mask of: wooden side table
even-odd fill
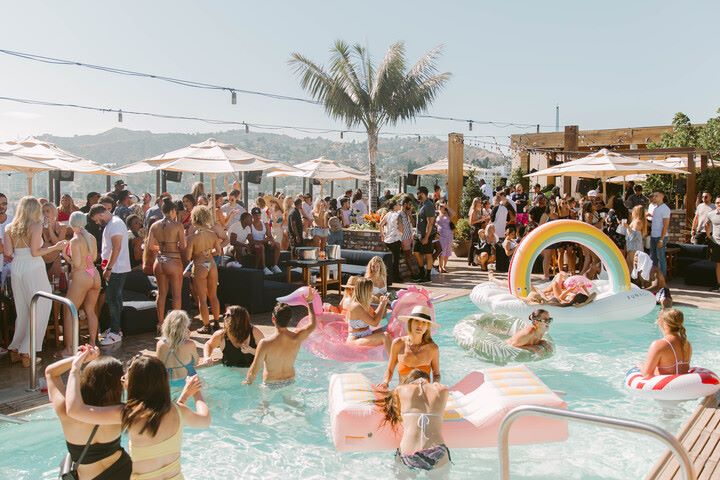
[[[328,285],[332,285],[337,284],[338,293],[341,293],[342,277],[342,265],[346,259],[339,258],[337,259],[307,260],[291,260],[286,263],[287,273],[287,282],[291,284],[291,272],[292,268],[302,268],[303,283],[309,286],[319,287],[321,297],[327,296]],[[319,268],[319,277],[313,286],[311,279],[311,268]],[[337,265],[337,278],[329,279],[329,272],[328,267],[332,265]]]

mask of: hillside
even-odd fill
[[[317,137],[296,138],[285,135],[269,133],[245,133],[243,129],[201,134],[161,133],[114,128],[100,134],[63,137],[47,135],[40,136],[71,152],[103,164],[108,163],[119,166],[199,142],[211,137],[223,142],[232,143],[242,149],[291,164],[296,164],[322,155],[363,170],[367,169],[366,143],[362,141],[339,142]],[[379,143],[378,176],[381,181],[390,180],[394,186],[400,175],[418,167],[447,156],[447,142],[436,138],[381,138]],[[78,175],[75,182],[63,183],[62,189],[78,199],[91,190],[103,191],[105,184],[105,177]],[[466,147],[465,152],[466,161],[483,167],[504,166],[509,165],[509,160],[500,154],[473,147]],[[137,192],[147,190],[154,192],[154,178],[152,174],[140,174],[126,179],[133,191]],[[23,182],[13,181],[10,187],[4,178],[0,186],[11,193],[23,194]],[[290,191],[300,191],[300,181],[296,179],[278,179],[278,187],[287,186]],[[169,185],[170,191],[181,191],[197,179],[192,175],[184,175],[182,185]],[[45,195],[47,191],[46,175],[40,175],[35,186],[37,195]],[[270,190],[270,180],[264,179],[260,188]],[[435,182],[433,177],[423,183]],[[13,175],[16,180],[23,176]]]

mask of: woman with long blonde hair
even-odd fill
[[[290,245],[289,232],[289,221],[288,217],[292,209],[294,208],[293,199],[291,196],[286,196],[282,201],[283,220],[282,223],[283,233],[283,237],[281,247],[284,250],[288,250]]]
[[[372,281],[372,296],[371,303],[378,303],[381,295],[385,295],[387,292],[387,271],[386,266],[381,257],[375,256],[371,258],[366,267],[366,271],[364,277]]]
[[[8,348],[11,352],[11,362],[21,361],[24,367],[30,367],[29,346],[29,324],[31,316],[31,299],[37,291],[51,292],[51,287],[42,257],[50,253],[60,252],[68,242],[62,239],[51,245],[45,247],[42,236],[43,230],[41,205],[35,197],[25,196],[19,202],[13,222],[7,226],[4,238],[4,255],[13,257],[11,282],[16,313],[15,333]],[[35,332],[35,345],[37,351],[41,351],[52,303],[45,299],[41,299],[38,304],[37,321]]]
[[[42,246],[47,247],[56,244],[58,241],[66,239],[67,227],[58,221],[58,209],[53,203],[49,202],[42,205],[43,221],[43,230],[42,237],[44,242]],[[56,251],[51,251],[43,257],[48,275],[52,278],[60,278],[63,273],[61,265],[61,253]]]
[[[182,387],[186,381],[186,377],[190,377],[196,374],[195,366],[198,359],[197,348],[193,340],[191,340],[189,328],[191,320],[187,313],[182,310],[172,310],[167,315],[162,323],[162,336],[156,345],[157,356],[164,364],[168,373],[168,377],[171,387]]]
[[[100,291],[101,282],[99,273],[94,264],[97,257],[97,243],[94,236],[86,230],[87,220],[87,215],[78,211],[71,214],[69,218],[69,225],[73,231],[74,235],[63,252],[65,259],[71,266],[70,281],[66,297],[74,303],[78,308],[82,307],[85,312],[90,337],[89,344],[95,346],[98,333],[98,319],[95,310]],[[72,321],[69,310],[65,306],[63,333],[65,348],[60,354],[64,357],[72,356],[76,352],[72,352]]]
[[[675,375],[688,373],[692,354],[692,344],[688,341],[686,330],[684,326],[684,316],[682,311],[671,308],[661,310],[656,323],[664,337],[653,342],[648,351],[646,360],[640,368],[642,374],[646,379],[655,375]]]
[[[278,199],[274,197],[270,197],[267,203],[268,204],[267,213],[269,219],[269,223],[271,227],[271,235],[276,243],[282,246],[284,238],[284,213]]]
[[[479,232],[482,227],[483,214],[482,210],[483,200],[479,197],[475,197],[472,202],[468,215],[468,221],[471,228],[470,249],[468,255],[468,265],[473,266],[477,265],[474,260],[475,250],[475,246],[479,239]]]
[[[645,210],[643,205],[637,205],[632,209],[629,225],[624,219],[617,228],[617,232],[625,236],[626,258],[630,270],[632,270],[636,251],[644,251],[644,238],[647,225]]]
[[[327,213],[327,204],[323,198],[317,196],[312,210],[313,220],[313,241],[315,245],[324,251],[329,233]]]
[[[209,335],[219,328],[220,306],[217,295],[218,273],[217,266],[213,257],[214,253],[220,255],[222,251],[221,240],[212,227],[212,217],[210,209],[205,206],[196,206],[191,213],[191,233],[187,237],[186,248],[184,253],[186,262],[192,261],[191,273],[193,290],[197,300],[203,326],[198,332]],[[208,306],[208,299],[212,308],[213,322],[211,327]]]
[[[195,182],[192,186],[191,191],[191,195],[198,201],[201,196],[205,197],[205,191],[204,184],[201,182]]]
[[[387,295],[380,295],[378,309],[373,309],[371,305],[373,282],[367,278],[360,278],[356,284],[351,301],[346,314],[346,320],[348,324],[348,332],[347,343],[365,346],[373,346],[384,345],[388,353],[390,349],[391,338],[387,332],[376,330],[385,315],[388,303]]]

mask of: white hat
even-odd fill
[[[399,320],[407,323],[411,319],[427,322],[432,326],[436,328],[440,328],[440,325],[432,320],[433,316],[433,312],[431,308],[423,305],[418,305],[412,308],[410,315],[398,316]]]
[[[597,197],[598,195],[598,191],[596,190],[589,190],[587,194],[588,197]]]

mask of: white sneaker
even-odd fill
[[[265,267],[263,271],[266,276],[273,275],[273,273],[269,268]]]
[[[102,338],[106,336],[111,332],[110,328],[107,329],[99,334],[100,337]]]
[[[275,273],[282,273],[282,271],[279,267],[278,265],[273,265],[275,266],[271,267],[271,271]]]
[[[434,267],[433,266],[431,273],[431,275],[438,275],[439,273],[439,271]]]
[[[110,332],[100,341],[100,345],[105,346],[114,345],[112,344],[118,343],[122,341],[122,333],[118,333]]]

